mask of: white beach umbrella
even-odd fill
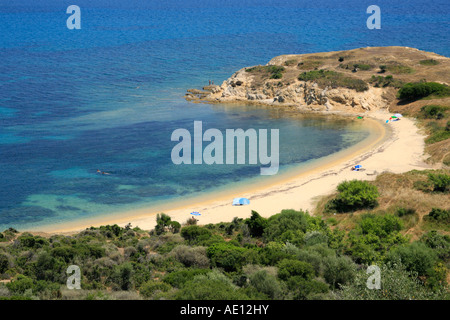
[[[396,117],[399,118],[403,117],[402,114],[397,113],[393,115]]]

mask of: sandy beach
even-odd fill
[[[372,121],[377,130],[376,137],[364,145],[352,150],[345,152],[337,158],[324,159],[310,169],[285,178],[281,181],[276,181],[272,185],[260,187],[256,186],[244,190],[236,189],[222,193],[213,198],[209,197],[203,201],[193,199],[185,201],[182,205],[176,206],[168,204],[166,208],[141,209],[109,217],[101,217],[80,221],[43,227],[32,231],[41,231],[49,233],[70,233],[83,230],[88,227],[112,224],[117,224],[121,226],[131,223],[133,227],[137,226],[145,230],[152,230],[156,223],[156,213],[165,212],[174,220],[183,223],[192,216],[188,213],[195,211],[201,212],[201,216],[197,217],[200,225],[230,221],[235,217],[246,218],[250,216],[252,209],[264,216],[268,217],[279,212],[283,209],[300,209],[312,211],[321,196],[332,193],[340,182],[354,179],[371,180],[375,179],[377,174],[384,172],[402,173],[415,169],[423,169],[429,167],[424,161],[424,137],[414,123],[413,119],[403,118],[399,121],[384,123],[392,115],[386,111],[375,111],[367,115],[365,121]],[[242,206],[231,206],[233,197],[247,197],[250,201],[250,205]],[[350,167],[360,163],[365,171],[351,171]]]

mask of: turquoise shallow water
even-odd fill
[[[207,84],[210,78],[219,83],[244,66],[264,64],[275,55],[349,49],[363,46],[390,45],[403,45],[449,55],[449,5],[447,1],[434,1],[432,7],[425,1],[379,1],[382,9],[382,30],[369,31],[365,26],[367,2],[361,1],[260,1],[227,1],[223,2],[191,0],[158,2],[126,1],[76,1],[82,10],[82,30],[70,31],[66,28],[66,6],[59,1],[46,1],[45,5],[23,0],[14,0],[0,6],[0,229],[11,227],[22,229],[64,221],[70,221],[162,202],[182,199],[244,181],[258,175],[260,165],[209,166],[205,165],[175,166],[170,162],[170,152],[175,143],[170,141],[171,132],[177,128],[192,128],[194,120],[201,120],[206,128],[253,128],[280,129],[280,173],[293,167],[347,148],[367,137],[369,131],[348,120],[313,118],[291,118],[271,109],[240,106],[199,105],[185,102],[183,96],[186,89]],[[96,175],[97,169],[111,172],[108,176]]]

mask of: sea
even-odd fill
[[[170,138],[175,129],[183,128],[193,132],[194,121],[202,121],[204,129],[279,129],[279,175],[348,148],[367,139],[371,132],[360,122],[346,119],[302,116],[297,117],[277,109],[244,105],[199,104],[185,101],[184,96],[188,88],[201,88],[211,81],[220,84],[242,67],[265,64],[275,56],[351,49],[370,46],[406,46],[450,56],[450,2],[446,0],[370,0],[314,0],[169,0],[163,1],[123,0],[0,0],[0,231],[10,227],[23,231],[59,223],[74,222],[124,211],[214,194],[217,190],[230,189],[256,179],[262,183],[270,182],[273,176],[260,176],[260,164],[221,165],[193,164],[174,165],[170,154],[176,143]],[[371,4],[380,7],[381,29],[368,29],[366,21],[372,15],[366,11]],[[73,4],[80,8],[80,29],[69,29],[67,8]]]

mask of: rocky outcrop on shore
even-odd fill
[[[438,81],[442,82],[444,77],[439,73],[437,68],[423,66],[419,62],[427,59],[442,62],[448,69],[450,59],[431,53],[404,47],[378,47],[376,48],[363,48],[346,51],[298,55],[284,55],[273,58],[267,65],[243,68],[236,72],[219,86],[215,85],[206,86],[201,90],[187,90],[186,99],[192,101],[215,103],[224,103],[239,102],[278,106],[288,106],[307,111],[359,113],[388,108],[395,101],[399,83],[418,81],[425,75],[428,81]],[[302,73],[306,76],[313,75],[320,78],[303,81],[298,77]],[[347,84],[356,82],[365,86],[361,89]],[[382,65],[387,66],[384,71]],[[320,74],[316,72],[325,72]]]

